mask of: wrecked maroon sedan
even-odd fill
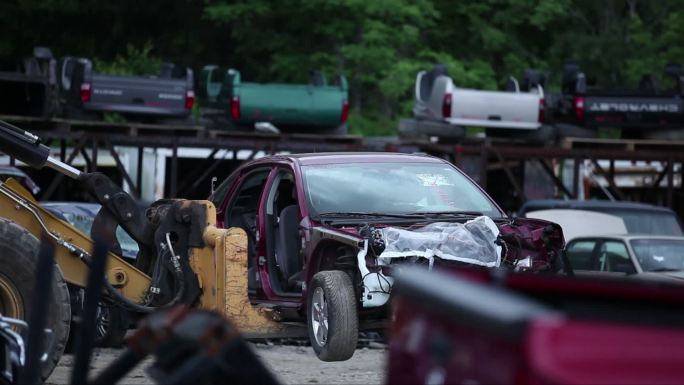
[[[387,320],[389,296],[393,285],[392,270],[401,264],[424,265],[427,270],[437,265],[472,265],[490,268],[506,267],[511,269],[554,272],[560,269],[563,237],[559,226],[542,220],[508,218],[484,191],[458,169],[444,160],[424,155],[377,153],[318,153],[310,154],[272,156],[250,162],[241,167],[216,189],[211,198],[218,210],[218,226],[243,228],[248,236],[248,290],[251,303],[275,309],[278,319],[287,322],[306,322],[311,343],[318,357],[326,361],[346,360],[353,355],[357,343],[358,331],[381,328]]]

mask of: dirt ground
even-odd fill
[[[302,346],[287,346],[255,344],[254,347],[258,355],[272,370],[283,384],[380,384],[384,382],[385,360],[385,350],[364,348],[358,349],[349,361],[329,363],[317,359],[310,347]],[[73,364],[73,355],[65,355],[53,373],[45,383],[50,384],[66,384],[70,382],[71,371]],[[111,362],[120,353],[119,349],[97,349],[91,363],[92,373],[96,373]],[[146,373],[145,368],[150,365],[152,361],[148,359],[125,377],[120,383],[125,384],[154,384]]]

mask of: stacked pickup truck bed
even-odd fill
[[[66,113],[77,117],[87,114],[97,114],[105,112],[114,112],[129,116],[144,117],[155,119],[170,118],[189,118],[194,101],[193,74],[191,69],[168,63],[162,64],[158,74],[147,76],[121,76],[96,73],[90,60],[85,58],[65,57],[62,62],[60,75],[62,91],[65,97]]]
[[[55,72],[56,62],[49,48],[42,47],[34,47],[32,56],[17,60],[6,60],[0,64],[0,114],[25,115],[43,117],[49,117],[55,112],[56,102],[56,77]]]
[[[666,78],[670,78],[675,87],[661,87],[654,75],[643,75],[636,89],[609,89],[588,86],[586,75],[573,60],[565,63],[562,86],[562,92],[553,109],[556,120],[561,123],[574,125],[576,127],[564,127],[571,136],[591,136],[596,134],[596,130],[602,127],[621,128],[623,137],[657,138],[665,136],[682,138],[684,133],[681,128],[684,123],[684,78],[681,66],[673,63],[667,65],[665,69]]]

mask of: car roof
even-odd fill
[[[674,240],[684,241],[684,237],[680,236],[653,235],[648,234],[598,234],[594,235],[590,235],[580,236],[572,239],[572,241],[601,238],[608,239],[614,239],[628,241],[640,239]]]
[[[93,217],[97,214],[100,209],[101,205],[96,203],[78,202],[40,202],[41,206],[53,212],[58,212],[63,214],[67,213],[77,215],[83,215]]]
[[[608,212],[613,209],[616,210],[636,210],[657,212],[666,213],[674,213],[669,208],[642,203],[622,201],[592,200],[587,200],[583,201],[579,200],[542,199],[541,199],[537,200],[529,200],[520,208],[519,213],[521,216],[527,212],[546,209],[579,209],[591,211],[604,211]]]
[[[0,166],[0,175],[4,175],[17,176],[26,177],[27,175],[24,171],[15,167],[11,166]]]
[[[324,164],[366,163],[397,162],[426,163],[445,163],[444,160],[423,154],[389,153],[391,152],[323,152],[321,153],[310,153],[292,154],[268,156],[255,161],[255,163],[268,163],[272,161],[287,160],[303,165]]]

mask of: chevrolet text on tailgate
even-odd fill
[[[195,97],[193,89],[193,73],[191,69],[168,63],[163,63],[158,74],[145,77],[141,76],[125,76],[101,74],[95,72],[91,61],[83,58],[65,57],[62,62],[60,77],[60,85],[65,95],[67,115],[78,117],[106,112],[116,112],[127,116],[144,117],[160,119],[167,118],[186,118],[190,116]]]

